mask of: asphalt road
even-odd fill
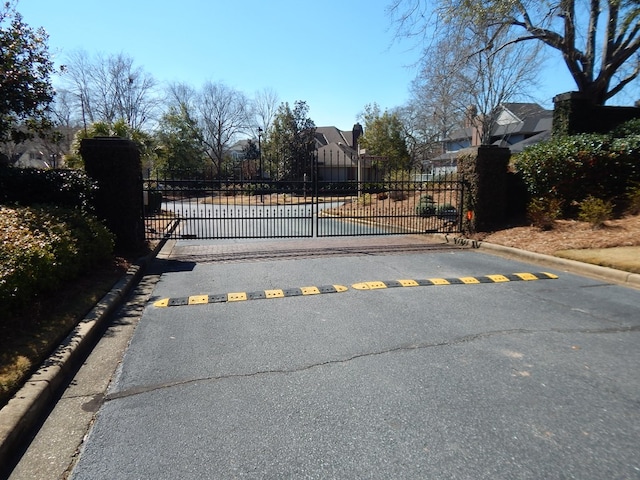
[[[156,262],[155,273],[162,274],[147,302],[120,367],[101,405],[72,473],[74,479],[380,478],[479,479],[604,479],[640,478],[640,382],[639,365],[640,297],[637,291],[545,268],[559,278],[465,284],[492,274],[537,273],[541,268],[471,250],[386,251],[382,248],[344,251],[342,255],[281,257],[228,256],[224,262],[197,261],[178,248],[184,257]],[[267,299],[242,300],[263,292],[313,292],[312,287],[341,286],[334,293],[282,295]],[[415,280],[423,285],[376,289],[399,281]],[[427,285],[441,278],[460,281],[445,285]],[[157,306],[169,298],[175,306]],[[228,300],[201,304],[207,298]]]

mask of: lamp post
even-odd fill
[[[259,162],[259,180],[260,182],[258,186],[261,192],[261,200],[262,204],[264,202],[262,188],[262,184],[263,176],[262,167],[263,169],[262,161],[261,138],[263,131],[261,127],[258,127],[258,134]]]

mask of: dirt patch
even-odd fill
[[[604,228],[593,229],[590,223],[571,220],[558,220],[552,230],[544,231],[532,226],[524,226],[506,229],[491,233],[476,235],[476,239],[496,244],[544,254],[553,255],[562,250],[591,249],[603,249],[615,247],[621,247],[640,246],[640,215],[635,215],[605,222]]]

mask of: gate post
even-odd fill
[[[139,151],[135,143],[126,139],[114,137],[95,137],[81,140],[80,153],[84,161],[86,174],[97,182],[98,190],[95,195],[94,203],[97,215],[116,237],[115,250],[119,252],[137,252],[143,248],[145,242],[143,212],[142,171]]]
[[[468,235],[478,232],[486,232],[500,227],[506,219],[507,215],[508,187],[507,178],[510,155],[510,149],[493,146],[480,146],[466,149],[458,156],[457,161],[458,174],[464,186],[462,213],[463,217],[462,228],[463,233]]]

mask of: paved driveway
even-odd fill
[[[271,244],[176,245],[173,257],[156,262],[161,276],[71,476],[75,479],[275,478],[438,478],[446,479],[511,478],[640,478],[640,386],[638,336],[640,325],[639,292],[565,273],[516,262],[468,249],[446,249],[404,240],[356,240],[321,247],[313,254],[303,242]]]

